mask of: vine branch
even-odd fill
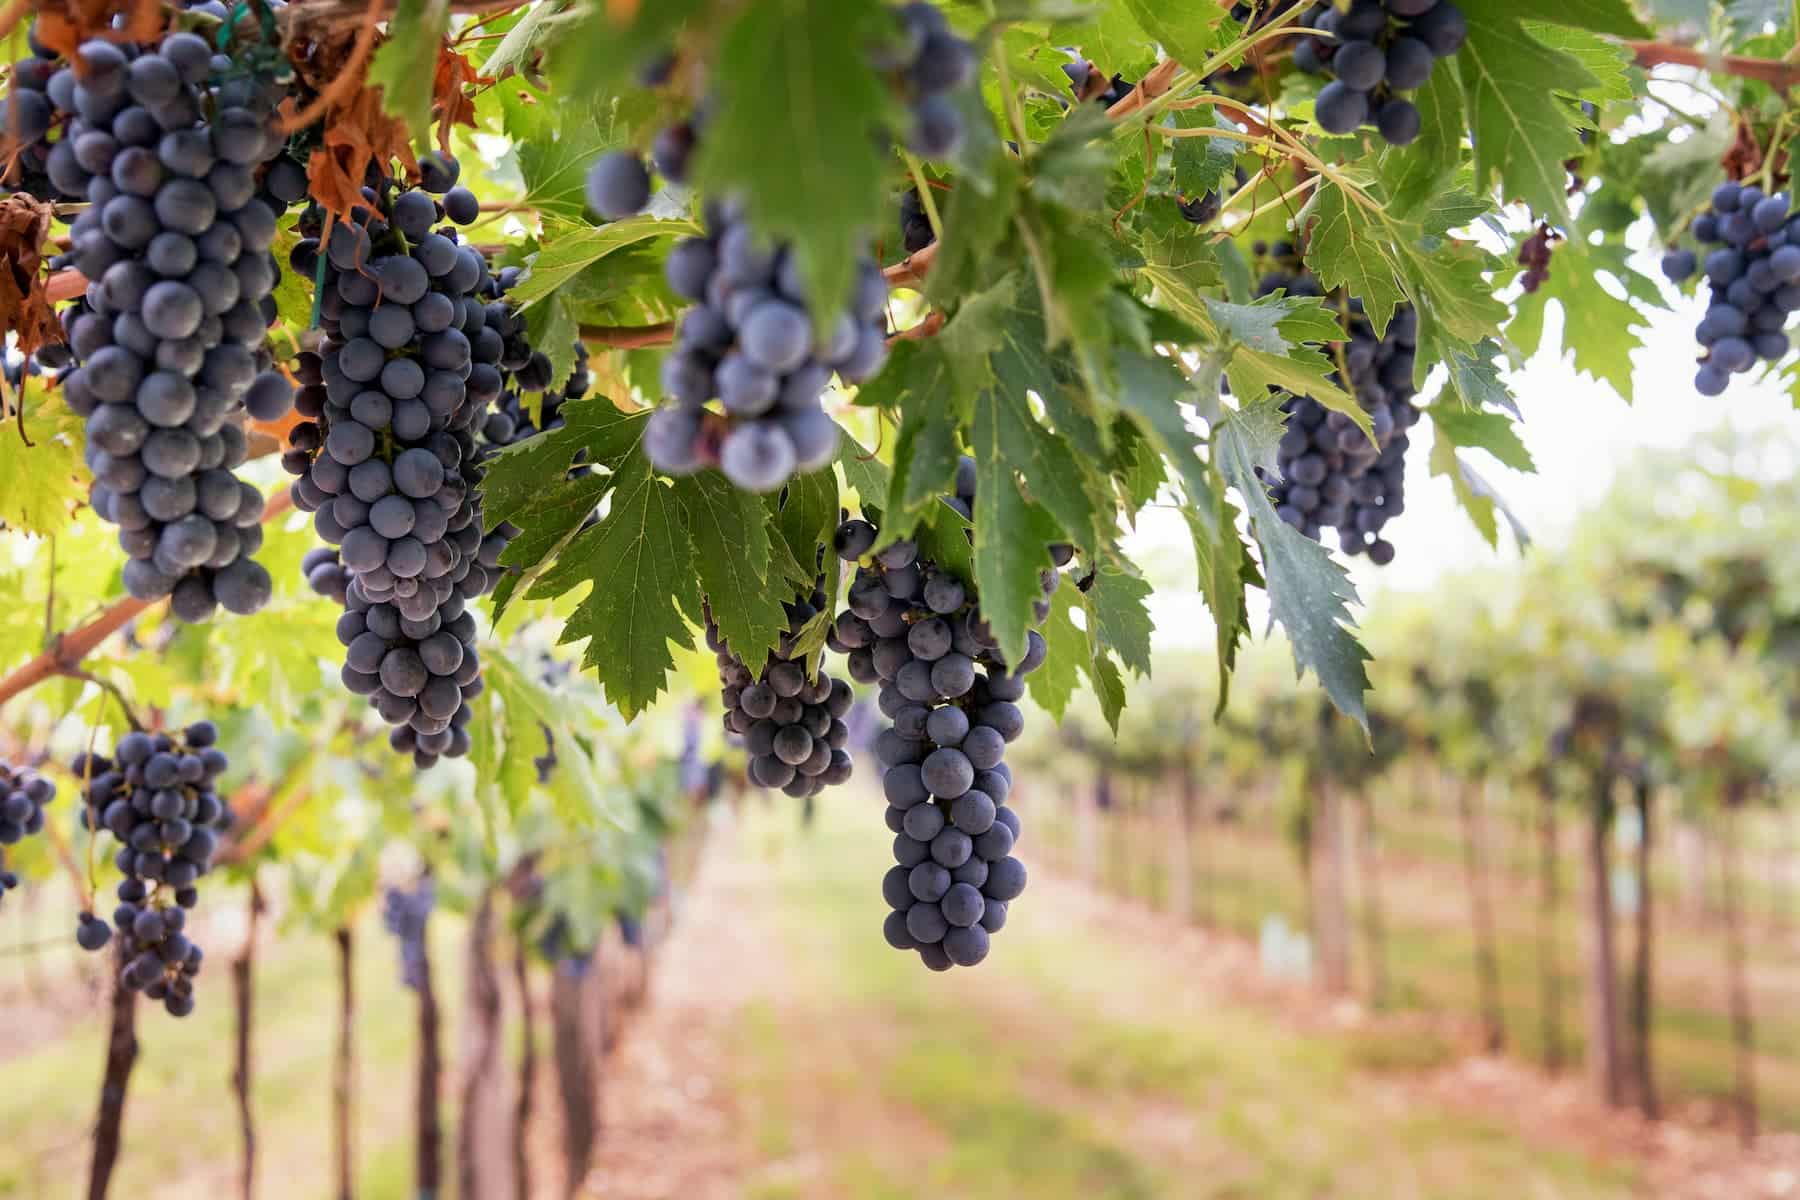
[[[1779,92],[1785,92],[1800,84],[1800,63],[1738,55],[1718,55],[1678,43],[1659,41],[1626,41],[1626,45],[1632,50],[1637,65],[1647,70],[1659,65],[1681,65],[1763,82]]]
[[[81,662],[109,638],[136,617],[162,601],[147,601],[125,596],[114,602],[90,621],[74,629],[55,635],[45,650],[0,679],[0,705],[53,676],[74,674],[79,671]],[[284,514],[292,507],[292,497],[288,488],[282,488],[267,502],[263,518],[265,525]]]

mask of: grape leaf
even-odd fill
[[[1567,173],[1563,163],[1582,152],[1572,111],[1555,96],[1556,91],[1574,91],[1597,86],[1597,82],[1573,56],[1550,48],[1524,31],[1514,0],[1467,0],[1463,5],[1470,33],[1457,58],[1474,145],[1476,178],[1483,183],[1499,175],[1506,197],[1524,202],[1553,221],[1568,222]]]
[[[678,29],[684,22],[707,7],[707,0],[656,0],[652,3],[588,5],[587,19],[571,28],[552,48],[550,65],[568,95],[605,95],[621,90],[618,86],[625,77],[668,51]]]
[[[369,62],[366,79],[368,87],[381,89],[383,110],[405,122],[409,135],[416,141],[423,141],[429,133],[438,59],[448,29],[450,10],[447,0],[399,0],[388,19],[387,34]]]
[[[1430,472],[1433,477],[1447,477],[1451,482],[1454,495],[1479,532],[1491,547],[1498,547],[1498,530],[1495,510],[1506,511],[1499,502],[1497,494],[1467,466],[1455,452],[1457,444],[1444,425],[1439,422],[1430,457]],[[1506,514],[1522,546],[1529,543],[1529,537],[1508,510]]]
[[[1521,415],[1514,399],[1501,377],[1496,360],[1500,352],[1498,344],[1490,338],[1475,345],[1459,344],[1438,348],[1435,358],[1446,366],[1450,388],[1467,409],[1478,411],[1491,406],[1511,413],[1515,419],[1521,419]]]
[[[714,620],[724,639],[752,673],[759,674],[788,623],[783,604],[795,597],[794,583],[771,578],[770,513],[759,496],[740,490],[715,471],[704,471],[675,480],[674,494],[686,518],[686,528],[693,545],[692,560]],[[806,585],[810,591],[811,573],[806,573]]]
[[[1123,0],[1140,28],[1161,45],[1168,54],[1194,68],[1199,68],[1221,46],[1218,30],[1224,13],[1218,8],[1208,3],[1189,3],[1184,0]]]
[[[1183,510],[1195,547],[1200,593],[1213,615],[1215,626],[1219,694],[1214,716],[1223,712],[1229,700],[1229,690],[1238,647],[1250,633],[1245,589],[1264,585],[1236,528],[1237,511],[1224,496],[1222,484],[1195,500]]]
[[[1645,319],[1630,300],[1614,296],[1596,283],[1599,277],[1609,277],[1627,291],[1640,276],[1630,266],[1623,246],[1588,246],[1576,238],[1558,244],[1552,258],[1550,277],[1533,293],[1521,296],[1515,304],[1513,320],[1506,327],[1507,334],[1527,355],[1544,349],[1547,306],[1554,301],[1563,311],[1562,341],[1577,368],[1608,384],[1624,400],[1632,397],[1632,351],[1641,346]]]
[[[1633,59],[1629,51],[1615,42],[1582,30],[1527,21],[1526,30],[1535,39],[1554,50],[1568,54],[1579,62],[1595,81],[1594,86],[1583,88],[1565,88],[1584,99],[1600,103],[1612,101],[1630,101],[1635,97]]]
[[[549,297],[549,302],[530,309],[526,315],[530,344],[546,355],[551,366],[546,391],[559,391],[568,381],[576,366],[575,346],[579,336],[579,326],[571,312],[566,298],[559,292]]]
[[[1003,399],[991,390],[978,399],[971,443],[977,464],[978,480],[975,504],[973,573],[983,612],[1005,660],[1017,663],[1025,652],[1033,605],[1041,596],[1039,571],[1051,565],[1047,547],[1065,536],[1053,517],[1024,498],[1004,445],[1016,439],[1017,433],[1002,434],[1012,419],[1002,414]]]
[[[1627,0],[1504,0],[1505,10],[1519,20],[1535,20],[1629,38],[1649,37],[1652,33],[1635,17]],[[1466,10],[1495,0],[1458,0]],[[1785,3],[1787,0],[1767,0],[1773,3]]]
[[[547,229],[544,245],[531,257],[529,269],[508,294],[509,300],[524,310],[556,291],[589,266],[614,253],[650,239],[698,234],[701,228],[690,221],[661,220],[649,217],[637,217],[596,227],[566,227],[553,231]]]
[[[864,509],[880,504],[889,489],[889,470],[879,459],[840,427],[839,450],[835,462],[842,474],[845,486],[855,491]]]
[[[1214,431],[1214,464],[1243,498],[1263,557],[1262,567],[1273,618],[1286,630],[1299,673],[1312,669],[1336,707],[1368,730],[1368,719],[1363,697],[1370,685],[1364,663],[1371,657],[1355,637],[1347,604],[1361,603],[1347,574],[1322,546],[1278,518],[1255,468],[1268,457],[1281,432],[1281,413],[1273,400],[1260,400],[1237,411]]]
[[[1491,334],[1506,317],[1506,306],[1496,299],[1485,275],[1499,264],[1472,243],[1434,239],[1427,246],[1417,225],[1397,219],[1380,208],[1359,203],[1336,182],[1321,188],[1313,207],[1316,217],[1305,260],[1327,288],[1344,287],[1362,300],[1373,327],[1383,333],[1398,303],[1409,300],[1419,311],[1423,328],[1435,322],[1459,339],[1472,343]]]
[[[987,277],[986,268],[994,260],[1009,231],[1018,204],[1020,180],[1018,166],[1009,158],[998,159],[988,178],[993,186],[987,192],[971,187],[956,187],[939,206],[945,229],[924,290],[932,304],[943,305],[978,288]]]
[[[541,576],[528,594],[536,598],[553,598],[586,584],[592,588],[571,614],[558,644],[570,644],[587,638],[582,664],[596,671],[609,699],[630,720],[664,690],[667,673],[675,665],[669,646],[692,647],[692,632],[681,612],[698,610],[698,570],[677,497],[652,471],[641,452],[634,452],[620,467],[606,518],[577,538],[553,566]]]
[[[742,7],[722,33],[713,80],[716,88],[711,120],[696,163],[697,182],[710,193],[741,193],[753,226],[766,236],[792,243],[812,297],[847,298],[868,231],[880,221],[887,203],[883,179],[887,150],[875,131],[893,126],[890,97],[864,54],[855,51],[892,19],[876,0],[765,0]],[[831,306],[823,303],[815,315],[824,316]]]
[[[1065,585],[1052,598],[1051,614],[1039,628],[1046,641],[1047,656],[1042,666],[1025,678],[1031,698],[1057,722],[1061,721],[1077,688],[1091,650],[1086,632],[1075,625],[1069,614],[1081,604],[1079,590]]]
[[[1124,666],[1139,675],[1148,676],[1152,669],[1151,635],[1152,625],[1146,605],[1152,590],[1147,582],[1112,565],[1102,565],[1095,570],[1090,585],[1083,594],[1091,633],[1103,645],[1117,654]]]
[[[1535,472],[1536,468],[1529,451],[1520,439],[1513,423],[1502,414],[1434,405],[1428,410],[1440,436],[1447,439],[1456,447],[1478,448],[1487,451],[1506,466],[1525,473]]]
[[[927,510],[952,488],[960,455],[957,442],[958,416],[944,401],[945,388],[921,390],[904,410],[900,432],[895,443],[893,469],[884,506],[880,541],[883,545],[908,537]]]
[[[1389,195],[1389,211],[1398,218],[1411,219],[1441,192],[1460,162],[1465,131],[1461,94],[1453,70],[1435,69],[1425,84],[1409,96],[1421,114],[1421,134],[1407,147],[1390,147],[1381,153],[1380,172]]]
[[[65,528],[76,505],[87,497],[86,470],[83,457],[85,422],[60,401],[59,395],[44,386],[42,376],[26,374],[19,389],[6,388],[8,404],[22,407],[22,417],[0,405],[0,519],[7,528],[42,535],[54,534]],[[26,446],[21,430],[33,443]]]
[[[1198,504],[1213,491],[1204,460],[1198,455],[1199,437],[1189,426],[1179,404],[1189,389],[1173,364],[1164,359],[1123,350],[1117,357],[1116,375],[1120,382],[1119,405],[1148,443],[1174,466],[1182,480],[1190,506]]]
[[[1190,199],[1215,190],[1232,173],[1240,146],[1235,140],[1219,137],[1188,136],[1170,139],[1172,144],[1171,154],[1175,186]],[[1173,113],[1173,124],[1179,129],[1197,129],[1216,128],[1236,132],[1237,128],[1215,109],[1209,107]]]
[[[553,39],[570,34],[581,26],[583,18],[573,5],[554,0],[542,0],[528,8],[523,16],[510,28],[480,68],[481,75],[498,78],[505,72],[522,70],[539,47],[549,45]]]

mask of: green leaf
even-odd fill
[[[987,191],[967,186],[954,187],[939,207],[945,230],[924,290],[932,304],[943,306],[987,283],[986,271],[1004,243],[1017,209],[1021,179],[1017,164],[1009,158],[999,158],[988,177],[992,185]]]
[[[535,598],[553,598],[586,584],[591,589],[570,615],[558,644],[587,640],[582,664],[596,671],[609,699],[630,720],[664,690],[667,673],[675,665],[669,646],[692,647],[692,632],[681,611],[698,612],[700,571],[684,525],[682,508],[673,491],[653,473],[641,452],[635,452],[621,465],[607,517],[578,537],[528,593]]]
[[[1628,293],[1642,294],[1638,280],[1650,286],[1649,295],[1658,297],[1654,287],[1630,266],[1628,252],[1622,245],[1589,246],[1575,238],[1558,244],[1552,256],[1550,275],[1535,293],[1521,296],[1515,303],[1515,316],[1507,328],[1507,334],[1527,355],[1544,349],[1547,307],[1553,302],[1563,311],[1562,341],[1577,368],[1610,385],[1621,398],[1629,400],[1633,393],[1631,354],[1641,345],[1645,319],[1630,300],[1613,295],[1598,284],[1600,278],[1609,277]]]
[[[1199,580],[1199,590],[1214,618],[1219,694],[1215,715],[1224,711],[1229,699],[1230,678],[1235,668],[1237,648],[1250,633],[1246,596],[1247,585],[1264,585],[1235,526],[1238,512],[1226,499],[1221,479],[1218,486],[1194,500],[1183,511],[1194,543]]]
[[[1456,446],[1484,449],[1509,468],[1528,473],[1535,472],[1536,468],[1528,450],[1520,439],[1513,423],[1504,414],[1433,405],[1428,411],[1440,435]]]
[[[21,390],[6,386],[7,401],[22,408],[22,413],[0,411],[0,520],[8,529],[42,535],[56,534],[68,524],[72,510],[87,496],[87,470],[84,464],[84,421],[61,402],[59,395],[46,388],[40,375],[25,374]]]
[[[656,0],[627,6],[601,2],[589,3],[586,19],[566,32],[551,48],[551,64],[564,93],[571,95],[608,95],[620,90],[619,85],[631,74],[667,50],[680,26],[707,7],[707,0]]]
[[[1215,465],[1243,498],[1263,557],[1263,570],[1273,618],[1288,634],[1298,672],[1313,670],[1336,707],[1368,730],[1368,721],[1363,696],[1370,686],[1364,663],[1371,657],[1356,639],[1347,605],[1360,602],[1345,570],[1318,544],[1278,518],[1254,469],[1268,457],[1281,432],[1281,413],[1273,400],[1261,400],[1232,414],[1214,433]]]
[[[1584,99],[1599,103],[1632,101],[1637,94],[1634,85],[1634,60],[1629,51],[1616,42],[1582,30],[1527,21],[1526,29],[1530,36],[1554,50],[1565,53],[1576,59],[1595,81],[1595,86],[1580,89],[1565,88]]]
[[[1187,136],[1170,139],[1175,186],[1184,195],[1195,198],[1215,190],[1233,171],[1241,143],[1222,137]],[[1207,107],[1176,112],[1171,123],[1178,129],[1198,129],[1215,128],[1238,132],[1237,128],[1215,109]]]
[[[1305,260],[1327,288],[1343,287],[1362,300],[1375,330],[1383,332],[1400,302],[1409,301],[1419,310],[1422,331],[1437,325],[1464,342],[1475,342],[1494,333],[1508,311],[1495,297],[1487,274],[1498,265],[1473,243],[1424,238],[1416,225],[1393,217],[1378,206],[1366,206],[1353,198],[1337,183],[1321,188],[1313,207],[1316,218]]]
[[[1412,218],[1445,189],[1461,161],[1465,131],[1461,94],[1453,70],[1435,68],[1425,84],[1409,96],[1421,114],[1421,133],[1408,147],[1388,147],[1381,155],[1380,172],[1390,197],[1389,212],[1401,219]]]
[[[369,62],[366,85],[381,88],[384,110],[405,122],[409,135],[419,143],[426,139],[431,123],[431,112],[438,57],[448,30],[450,9],[447,0],[400,0],[387,20],[387,34]]]
[[[715,89],[712,117],[696,163],[697,180],[705,191],[742,194],[752,226],[765,236],[789,242],[797,254],[811,295],[821,298],[847,298],[869,232],[886,216],[885,147],[875,131],[893,127],[890,96],[860,48],[892,18],[877,0],[762,0],[742,7],[722,34],[712,79]]]
[[[1075,587],[1064,585],[1052,598],[1051,614],[1039,628],[1046,641],[1047,656],[1041,667],[1025,678],[1032,700],[1058,722],[1062,721],[1092,652],[1087,633],[1075,625],[1070,614],[1081,605],[1080,593]]]
[[[1197,68],[1221,47],[1217,31],[1224,14],[1220,9],[1209,3],[1194,3],[1189,0],[1123,0],[1141,29],[1160,44],[1168,55]]]
[[[887,466],[840,427],[839,448],[835,463],[841,473],[846,487],[855,491],[864,510],[879,504],[888,493],[890,473]]]
[[[1501,350],[1495,341],[1488,339],[1474,346],[1456,345],[1439,351],[1437,358],[1447,367],[1449,387],[1467,409],[1478,411],[1491,406],[1511,412],[1515,418],[1521,417],[1515,400],[1500,377],[1497,358]]]
[[[1635,17],[1627,0],[1505,0],[1507,10],[1518,20],[1534,20],[1628,38],[1643,38],[1651,36],[1651,32]],[[1786,4],[1786,0],[1767,0],[1774,3]],[[1474,0],[1477,5],[1492,0]],[[1467,9],[1472,5],[1464,0],[1463,7]]]
[[[573,6],[557,0],[541,0],[526,10],[525,14],[512,26],[479,69],[481,75],[498,78],[509,71],[518,71],[525,67],[540,46],[547,46],[582,27],[583,19]]]
[[[1146,603],[1152,591],[1151,586],[1140,577],[1126,573],[1115,566],[1101,565],[1095,571],[1084,597],[1090,632],[1104,646],[1117,654],[1124,666],[1140,676],[1148,676],[1152,669],[1151,635],[1152,625]]]
[[[702,231],[692,221],[673,221],[641,216],[600,226],[559,230],[555,236],[547,236],[544,245],[531,258],[528,271],[508,294],[508,298],[522,309],[527,309],[555,292],[591,265],[621,250],[654,238],[694,235]]]
[[[1188,386],[1174,365],[1166,359],[1124,351],[1117,356],[1116,373],[1120,386],[1118,401],[1121,409],[1160,456],[1168,461],[1182,479],[1190,504],[1198,504],[1214,492],[1204,460],[1199,455],[1200,436],[1188,425],[1179,403],[1187,396]]]
[[[957,439],[958,416],[945,399],[946,388],[935,388],[916,393],[904,411],[900,432],[895,443],[893,470],[883,512],[881,543],[886,544],[909,537],[922,516],[952,489],[960,455]]]
[[[1505,514],[1521,546],[1528,545],[1530,539],[1523,527],[1499,499],[1498,494],[1467,466],[1455,452],[1457,444],[1444,425],[1439,423],[1430,458],[1430,469],[1433,477],[1447,477],[1459,503],[1488,544],[1493,547],[1498,547],[1497,509]]]
[[[977,400],[972,442],[978,477],[975,505],[974,577],[983,613],[1006,661],[1016,663],[1024,656],[1034,603],[1042,597],[1038,572],[1051,565],[1047,546],[1063,538],[1063,531],[1044,509],[1025,500],[1005,447],[1021,439],[1006,400],[991,390]]]
[[[771,578],[770,513],[759,496],[740,490],[715,471],[704,471],[675,480],[674,492],[686,518],[686,526],[693,545],[693,562],[714,620],[726,641],[753,674],[759,673],[788,623],[783,604],[794,597],[794,585]]]
[[[1550,219],[1566,223],[1568,217],[1566,161],[1582,151],[1571,108],[1557,99],[1556,91],[1578,91],[1599,84],[1574,56],[1554,50],[1529,35],[1520,23],[1515,0],[1467,0],[1463,5],[1470,33],[1457,59],[1474,143],[1476,179],[1483,184],[1497,174],[1507,198],[1523,201]]]
[[[579,327],[564,296],[558,293],[551,295],[548,303],[538,305],[526,313],[530,344],[549,357],[550,373],[546,391],[559,391],[567,382],[574,371],[577,362],[575,348],[579,338]]]

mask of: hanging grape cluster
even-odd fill
[[[706,640],[718,663],[726,734],[742,737],[749,756],[747,777],[754,786],[779,789],[796,798],[814,797],[827,786],[846,783],[854,767],[846,747],[848,728],[844,721],[854,697],[848,684],[821,669],[809,679],[805,655],[796,647],[801,632],[826,605],[823,588],[785,605],[789,625],[761,673],[753,675],[743,661],[730,650],[708,612]]]
[[[966,138],[964,119],[955,94],[975,81],[977,58],[973,45],[952,32],[940,10],[924,0],[894,9],[895,36],[871,50],[871,64],[881,73],[897,99],[909,109],[910,126],[905,140],[910,149],[923,158],[942,161],[953,157]],[[588,206],[605,220],[619,220],[642,212],[650,202],[654,182],[642,155],[632,150],[615,150],[597,158],[589,168],[584,185]],[[652,140],[651,156],[658,172],[669,182],[681,186],[689,183],[691,164],[717,101],[710,96],[702,97],[685,119],[660,129]],[[671,52],[654,59],[639,75],[645,87],[658,87],[670,82],[680,64]]]
[[[119,527],[126,589],[138,599],[171,598],[172,613],[185,622],[205,621],[219,605],[241,615],[259,610],[272,594],[270,576],[252,557],[262,544],[263,496],[232,473],[248,456],[238,414],[271,421],[289,410],[293,391],[262,345],[274,311],[276,206],[259,195],[258,169],[282,148],[271,119],[286,86],[281,70],[250,71],[191,32],[173,32],[152,47],[90,39],[65,63],[34,41],[33,56],[16,67],[6,115],[21,132],[16,179],[24,187],[45,186],[88,205],[70,224],[70,262],[90,280],[85,295],[60,313],[70,350],[79,365],[61,380],[64,400],[86,423],[85,456],[95,478],[91,501],[98,515]]]
[[[296,507],[314,514],[315,530],[338,551],[336,563],[316,558],[307,573],[347,574],[339,636],[347,651],[341,678],[394,728],[389,741],[424,768],[468,750],[469,701],[481,688],[475,621],[468,605],[498,582],[505,530],[485,531],[478,496],[482,447],[475,436],[513,371],[548,376],[549,367],[523,338],[524,323],[505,302],[484,258],[441,221],[465,224],[476,219],[480,206],[469,189],[455,186],[455,159],[431,157],[420,188],[372,175],[354,222],[334,222],[326,236],[322,211],[302,214],[303,239],[293,252],[296,270],[321,271],[320,323],[327,336],[319,353],[300,355],[298,407],[307,420],[293,429],[283,466],[299,477],[292,487]]]
[[[45,806],[54,799],[56,789],[52,782],[31,768],[0,761],[0,900],[8,891],[19,887],[18,875],[6,869],[3,847],[16,844],[25,837],[38,833],[43,827]]]
[[[1672,248],[1662,259],[1662,271],[1672,282],[1682,282],[1703,268],[1709,289],[1709,308],[1695,330],[1703,355],[1694,381],[1697,392],[1712,398],[1724,393],[1732,375],[1748,372],[1758,361],[1777,362],[1789,351],[1785,329],[1790,315],[1800,307],[1800,217],[1792,216],[1790,199],[1785,192],[1767,196],[1759,187],[1728,180],[1714,190],[1709,207],[1694,219],[1690,229],[1696,242],[1719,247],[1707,253],[1703,264],[1692,249]]]
[[[864,381],[878,372],[886,357],[884,315],[888,288],[880,270],[867,257],[859,261],[850,304],[823,306],[809,298],[797,259],[786,246],[763,243],[733,204],[709,204],[709,236],[684,239],[671,250],[665,271],[672,290],[697,304],[682,317],[675,345],[663,362],[661,387],[669,402],[651,416],[643,438],[646,455],[659,470],[680,475],[715,465],[737,486],[755,492],[773,492],[797,472],[811,472],[831,463],[837,448],[838,427],[821,408],[821,396],[834,373],[850,384]],[[717,397],[723,413],[705,407]]]
[[[1377,337],[1360,300],[1330,295],[1326,301],[1348,333],[1341,345],[1341,363],[1349,370],[1348,388],[1368,415],[1375,441],[1344,414],[1330,410],[1310,396],[1289,396],[1281,405],[1289,420],[1278,450],[1279,481],[1269,490],[1279,518],[1316,540],[1327,525],[1338,530],[1340,548],[1349,555],[1367,554],[1379,566],[1393,561],[1394,545],[1379,536],[1387,523],[1404,512],[1404,457],[1410,445],[1408,431],[1419,419],[1419,410],[1413,405],[1417,314],[1410,306],[1400,305],[1382,336]],[[1281,292],[1302,297],[1325,294],[1291,245],[1279,242],[1271,251],[1272,267],[1258,282],[1259,297]],[[1332,372],[1330,381],[1346,387],[1342,372]]]
[[[1331,75],[1315,101],[1315,118],[1327,133],[1343,135],[1371,122],[1390,145],[1407,145],[1417,138],[1423,124],[1418,108],[1403,95],[1427,83],[1436,59],[1454,56],[1467,38],[1468,22],[1453,0],[1355,0],[1346,8],[1327,3],[1315,4],[1304,23],[1331,36],[1302,38],[1294,46],[1293,61],[1301,71]]]
[[[133,731],[119,740],[113,758],[85,753],[72,762],[71,772],[85,781],[84,827],[106,829],[121,843],[114,862],[125,877],[116,890],[120,902],[112,916],[112,928],[123,940],[123,985],[162,1002],[171,1016],[185,1016],[194,1009],[193,979],[201,967],[202,949],[183,934],[187,911],[198,902],[197,880],[208,871],[222,831],[230,826],[230,809],[214,788],[230,762],[217,744],[217,728],[209,721],[199,721],[176,733]],[[84,913],[77,928],[77,943],[92,952],[106,945],[112,936],[103,920]]]
[[[859,564],[844,610],[832,629],[835,644],[848,650],[852,677],[879,686],[879,707],[893,722],[876,741],[896,862],[882,882],[890,909],[884,936],[896,949],[915,950],[933,971],[980,963],[989,952],[989,937],[1005,925],[1008,904],[1025,888],[1026,869],[1012,854],[1021,823],[1006,804],[1013,773],[1003,760],[1006,745],[1023,732],[1024,677],[1043,663],[1048,647],[1036,629],[1029,632],[1027,652],[1015,670],[1009,670],[980,614],[977,596],[955,575],[919,558],[914,542],[897,542],[872,555],[879,531],[865,520],[847,520],[835,531],[834,548],[842,559]],[[1069,561],[1067,546],[1046,553],[1039,621],[1048,615],[1048,597],[1061,579],[1050,563]],[[954,499],[959,512],[973,507],[975,464],[963,460]]]
[[[419,881],[412,891],[389,887],[383,897],[383,919],[386,930],[396,937],[400,955],[400,977],[404,986],[417,992],[427,983],[428,960],[425,940],[429,918],[435,906],[435,889],[431,878],[427,876]]]

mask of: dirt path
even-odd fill
[[[758,973],[756,906],[746,894],[754,879],[739,854],[736,834],[724,829],[710,837],[678,921],[656,960],[648,1000],[634,1016],[604,1070],[602,1082],[602,1130],[595,1160],[581,1194],[617,1200],[725,1200],[734,1196],[748,1160],[743,1143],[741,1104],[728,1075],[734,1058],[728,1044],[730,1031],[744,1005],[768,983]]]
[[[1040,871],[989,965],[939,978],[879,945],[879,850],[841,814],[805,840],[764,820],[718,830],[656,970],[649,1003],[627,1031],[607,1071],[602,1145],[584,1194],[626,1200],[886,1200],[928,1194],[965,1198],[1301,1198],[1542,1196],[1586,1200],[1647,1196],[1677,1200],[1771,1200],[1800,1195],[1800,1143],[1776,1137],[1746,1155],[1722,1132],[1647,1124],[1588,1102],[1577,1081],[1551,1079],[1511,1062],[1476,1057],[1400,1070],[1372,1068],[1357,1054],[1369,1040],[1406,1041],[1407,1027],[1310,991],[1263,981],[1252,946],[1202,932]]]

